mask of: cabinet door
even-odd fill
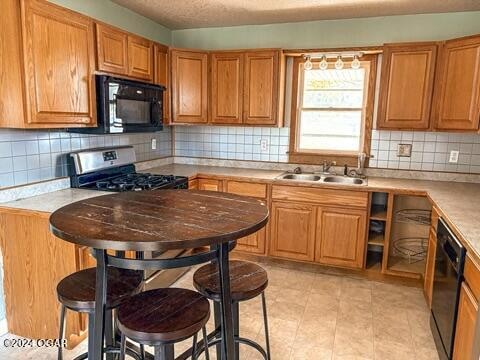
[[[154,71],[153,66],[153,43],[146,39],[130,35],[128,35],[128,75],[130,76],[149,81],[153,81],[153,75]]]
[[[210,114],[212,123],[233,124],[242,123],[243,89],[243,67],[244,57],[242,53],[215,53],[211,54],[211,81]]]
[[[366,212],[359,210],[319,208],[317,214],[316,261],[325,264],[356,268],[363,268],[366,241]]]
[[[266,226],[260,230],[252,234],[237,240],[237,245],[235,249],[237,250],[249,252],[259,254],[265,254],[266,229]]]
[[[191,190],[197,190],[198,188],[198,180],[196,179],[192,180],[189,180],[188,185],[188,189]]]
[[[429,235],[428,248],[426,263],[424,282],[424,292],[427,303],[430,308],[431,306],[432,296],[434,275],[435,267],[436,245],[436,235],[433,229],[431,227]]]
[[[218,180],[208,179],[198,179],[198,188],[199,190],[218,191],[222,191],[222,182]]]
[[[127,55],[128,43],[128,37],[126,33],[111,27],[97,23],[96,26],[97,52],[97,62],[98,70],[108,72],[119,74],[127,75],[128,71],[128,59]]]
[[[173,99],[172,103],[173,123],[205,123],[208,121],[207,114],[207,53],[172,50],[171,54],[172,64],[172,95]]]
[[[94,47],[94,29],[92,20],[88,18],[42,1],[28,0],[22,2],[24,8],[24,16],[23,23],[25,40],[24,58],[27,100],[30,111],[29,124],[44,124],[50,126],[82,124],[87,125],[95,124],[95,99],[94,72],[95,68]]]
[[[384,45],[381,76],[379,114],[377,127],[381,129],[425,129],[429,128],[430,115],[437,48],[436,44],[393,45]]]
[[[270,254],[273,256],[299,260],[314,261],[315,229],[315,207],[310,205],[284,202],[272,202],[271,239]]]
[[[472,359],[473,348],[476,322],[478,310],[478,305],[477,301],[464,281],[461,289],[458,310],[453,358],[455,360],[468,360]]]
[[[476,131],[479,127],[480,103],[480,35],[476,37],[447,41],[442,48],[439,69],[438,85],[436,97],[438,102],[437,107],[438,111],[436,117],[436,128],[443,130],[471,130]]]
[[[245,54],[244,101],[244,123],[254,125],[273,125],[277,123],[279,84],[279,51],[258,51],[256,52],[248,52]]]
[[[163,120],[164,124],[168,124],[170,121],[170,83],[169,64],[169,60],[168,47],[159,44],[155,44],[154,50],[155,56],[155,83],[166,87],[163,98]]]

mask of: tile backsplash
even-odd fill
[[[0,129],[0,188],[46,180],[68,175],[67,160],[66,153],[77,150],[97,147],[121,145],[133,145],[138,162],[172,155],[172,130],[166,127],[163,131],[154,133],[123,134],[109,135],[92,135],[78,134],[55,130],[22,130]],[[154,137],[157,141],[157,150],[151,150],[151,141]]]
[[[175,156],[198,157],[218,159],[247,160],[277,162],[288,162],[289,128],[250,127],[200,126],[177,126],[175,129]],[[262,141],[264,145],[262,148]]]
[[[480,173],[480,135],[476,134],[460,133],[425,132],[392,131],[374,130],[372,134],[372,139],[371,154],[373,157],[370,161],[370,167],[407,170],[420,170],[429,171],[448,172],[471,173],[476,174]],[[410,157],[398,157],[397,152],[398,144],[412,144],[412,151]],[[450,152],[455,150],[459,152],[458,163],[449,163]]]
[[[480,135],[474,134],[460,133],[393,131],[373,130],[372,137],[370,167],[391,169],[467,173],[480,173]],[[237,160],[247,160],[277,162],[288,162],[289,128],[200,126],[177,126],[175,130],[175,156]],[[411,157],[397,157],[398,144],[412,144]],[[459,151],[459,158],[456,164],[449,163],[449,153],[453,150]],[[262,139],[267,144],[266,149],[261,146]]]

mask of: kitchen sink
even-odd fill
[[[317,181],[321,180],[321,176],[313,174],[287,174],[281,176],[281,179],[293,180],[306,181]]]
[[[300,181],[307,181],[323,183],[330,183],[350,185],[365,185],[368,181],[365,179],[327,174],[303,173],[296,174],[294,173],[285,173],[277,177],[277,179],[285,180]]]
[[[352,185],[363,185],[366,181],[363,179],[359,178],[355,178],[343,176],[328,176],[324,178],[323,177],[322,182],[329,183],[354,184]]]

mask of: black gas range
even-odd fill
[[[168,189],[188,189],[188,178],[181,176],[144,173],[138,173],[135,168],[135,153],[133,147],[129,146],[122,147],[90,149],[88,150],[71,153],[69,157],[69,166],[71,187],[85,189],[117,192]]]

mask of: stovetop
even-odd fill
[[[117,192],[130,191],[136,191],[173,188],[188,188],[188,180],[187,178],[170,175],[159,175],[147,173],[131,173],[104,179],[93,182],[81,188],[88,189]]]

